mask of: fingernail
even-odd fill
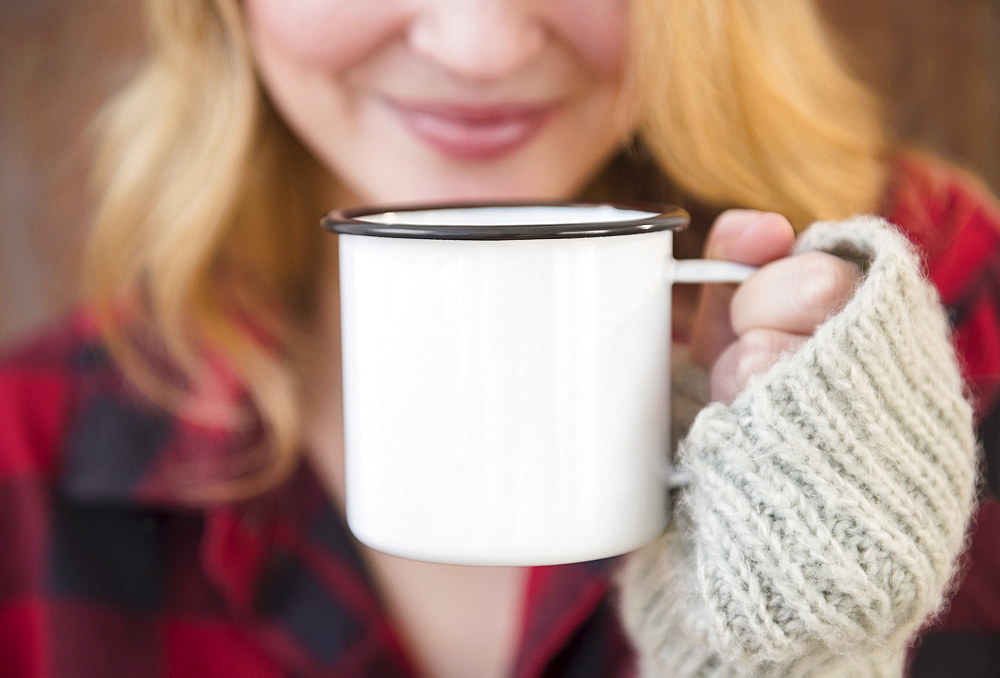
[[[754,218],[748,220],[745,227],[736,237],[736,242],[740,244],[747,239],[757,237],[756,230],[764,224],[770,219],[777,215],[773,212],[765,212],[761,211],[756,213]]]
[[[724,255],[723,244],[727,241],[737,242],[746,231],[746,227],[754,223],[763,213],[756,210],[746,209],[733,209],[726,212],[718,219],[712,231],[711,236],[706,246],[706,256],[710,258],[719,258]]]

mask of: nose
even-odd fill
[[[543,46],[546,34],[541,15],[536,8],[541,4],[540,0],[428,0],[410,24],[408,35],[410,47],[419,54],[432,60],[462,78],[475,81],[495,80],[518,70],[536,56]]]

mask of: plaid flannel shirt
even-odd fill
[[[83,313],[14,349],[0,365],[0,676],[12,678],[74,678],[238,676],[244,678],[288,676],[410,676],[417,670],[379,599],[344,523],[305,462],[283,485],[255,499],[206,507],[187,506],[170,495],[170,473],[181,464],[213,464],[247,445],[246,437],[202,427],[157,409],[128,386]],[[953,171],[912,158],[903,158],[883,213],[906,230],[925,256],[928,271],[951,314],[956,342],[976,406],[990,487],[996,494],[1000,477],[1000,214],[985,196]],[[610,578],[617,560],[532,568],[522,607],[520,642],[514,672],[515,676],[632,676],[635,660],[618,621]],[[950,607],[922,637],[910,667],[913,676],[1000,676],[1000,506],[985,494],[965,561],[964,576]]]

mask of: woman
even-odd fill
[[[974,465],[971,418],[939,308],[902,238],[869,219],[813,227],[795,246],[792,227],[879,211],[906,228],[948,304],[981,418],[995,407],[997,323],[982,310],[997,299],[988,271],[998,249],[998,216],[964,180],[923,160],[891,154],[872,98],[838,66],[813,9],[806,4],[570,1],[413,2],[230,0],[191,2],[150,1],[150,57],[107,112],[98,175],[103,198],[88,252],[87,303],[71,324],[14,352],[1,371],[5,525],[1,652],[11,675],[626,675],[634,669],[667,675],[899,675],[910,639],[943,604],[972,507]],[[411,562],[354,543],[343,523],[336,239],[319,234],[317,215],[350,203],[571,198],[683,201],[697,217],[683,250],[763,266],[744,286],[677,298],[677,336],[693,347],[676,375],[689,410],[715,400],[691,426],[679,452],[694,481],[681,500],[677,527],[627,559],[544,568],[468,568]]]

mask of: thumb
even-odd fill
[[[710,230],[706,242],[704,256],[709,259],[723,259],[751,265],[760,266],[790,254],[794,245],[795,234],[789,220],[776,213],[747,210],[727,210],[717,218]],[[706,370],[710,369],[724,349],[738,338],[731,325],[730,306],[737,284],[703,284],[692,333],[691,346],[691,358]]]

